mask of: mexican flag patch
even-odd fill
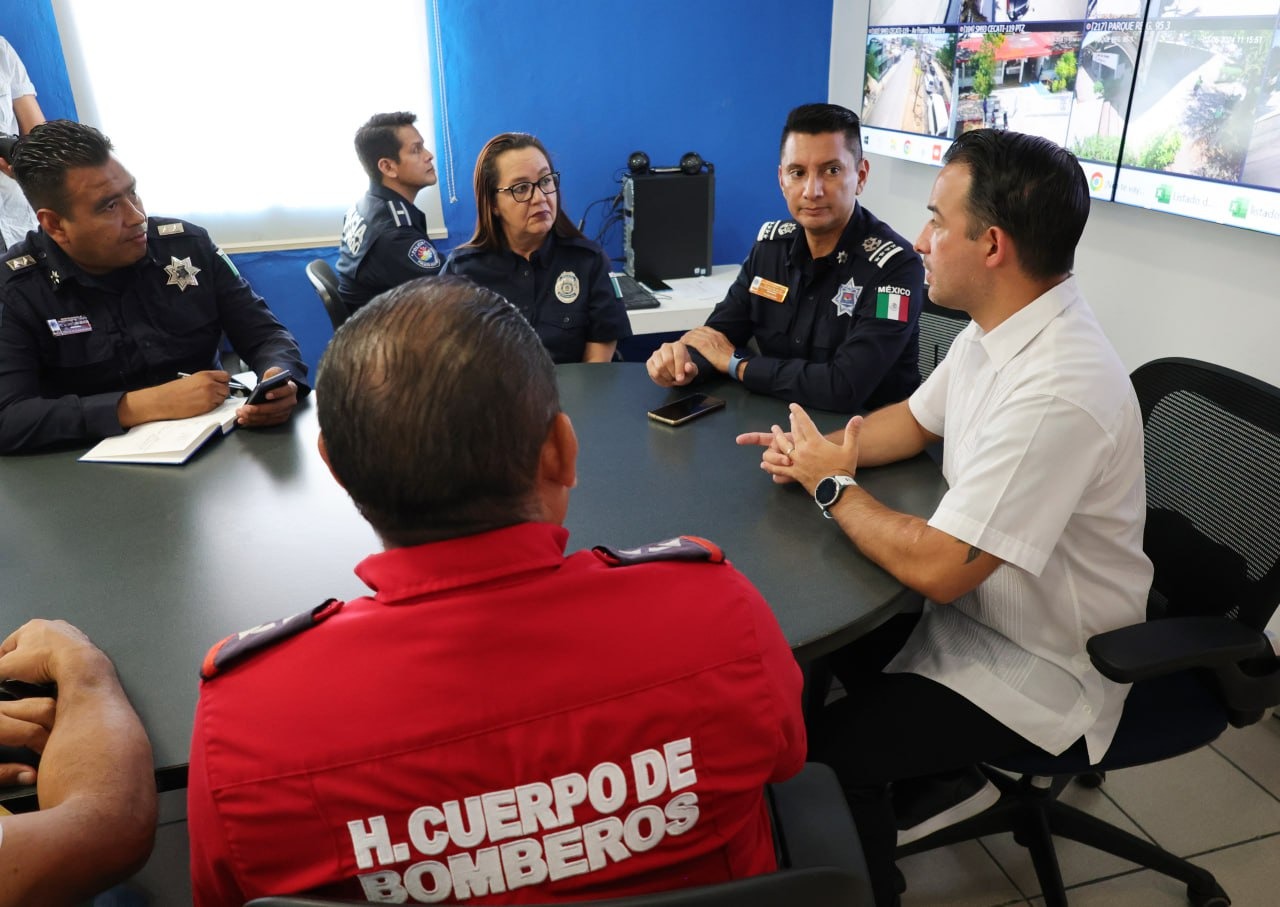
[[[908,322],[910,309],[910,292],[902,288],[894,287],[880,287],[877,292],[876,317],[903,322]]]

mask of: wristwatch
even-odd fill
[[[735,350],[730,358],[728,368],[728,374],[731,379],[736,380],[740,380],[739,375],[739,368],[742,363],[749,361],[750,355],[739,350]]]
[[[826,518],[832,519],[829,509],[835,505],[846,487],[858,485],[852,476],[837,474],[822,479],[815,488],[814,499]]]

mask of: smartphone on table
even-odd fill
[[[679,425],[725,406],[726,400],[705,394],[697,393],[671,402],[648,412],[649,419],[672,425]]]

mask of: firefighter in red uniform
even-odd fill
[[[263,895],[301,892],[397,903],[525,903],[626,894],[708,883],[771,871],[776,863],[762,786],[797,773],[805,758],[800,673],[767,604],[712,543],[689,537],[635,549],[565,552],[568,493],[575,483],[576,437],[559,404],[552,362],[527,322],[501,297],[454,277],[405,283],[363,308],[337,333],[316,380],[323,457],[387,547],[356,567],[372,593],[347,603],[331,601],[291,618],[229,637],[206,657],[192,748],[188,807],[196,905],[237,905]]]

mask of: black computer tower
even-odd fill
[[[714,172],[691,174],[677,172],[632,174],[623,178],[625,271],[641,282],[653,283],[667,279],[710,275],[712,266],[712,238],[714,215]]]

